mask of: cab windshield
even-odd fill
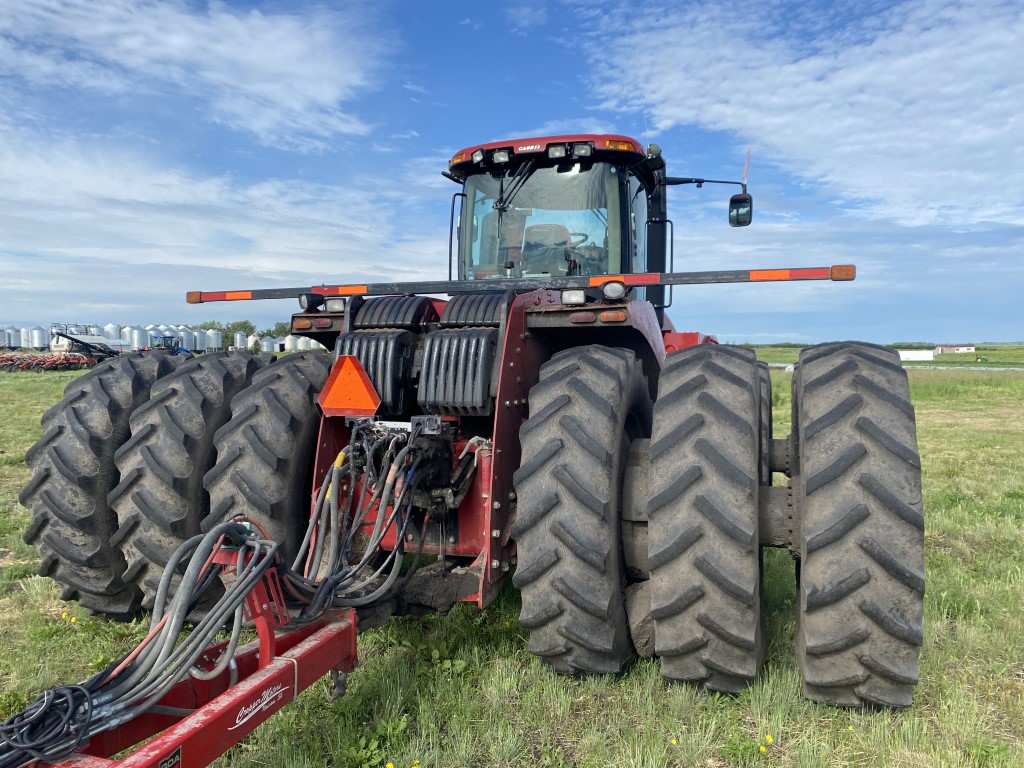
[[[554,167],[540,167],[532,171],[484,173],[468,177],[463,188],[466,195],[459,230],[461,279],[487,279],[509,277],[543,277],[619,273],[629,266],[623,263],[622,209],[626,195],[622,192],[626,175],[620,166],[603,162],[570,162]]]

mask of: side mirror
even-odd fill
[[[729,224],[733,227],[739,227],[748,226],[752,220],[752,196],[746,193],[733,195],[730,199],[729,208]]]

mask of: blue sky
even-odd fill
[[[1024,18],[1021,2],[759,2],[471,2],[217,3],[150,0],[0,0],[0,325],[61,322],[169,323],[248,319],[264,327],[297,311],[293,301],[185,305],[184,292],[446,276],[448,212],[454,186],[440,175],[453,151],[479,142],[567,132],[618,132],[662,145],[671,175],[740,178],[748,144],[756,220],[746,229],[730,229],[724,220],[729,187],[671,188],[676,270],[768,268],[857,263],[857,282],[730,285],[678,288],[670,315],[679,329],[712,332],[725,341],[918,340],[957,342],[1024,339],[1024,68],[1019,64]]]

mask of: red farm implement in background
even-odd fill
[[[141,651],[111,678],[86,686],[93,719],[76,710],[79,762],[90,765],[163,727],[170,728],[122,765],[203,765],[322,674],[353,667],[356,631],[402,614],[450,610],[458,601],[487,606],[509,577],[520,592],[530,651],[557,674],[620,673],[638,656],[658,656],[664,677],[730,693],[744,689],[758,676],[765,652],[760,578],[762,546],[787,547],[799,562],[796,651],[807,697],[839,706],[909,706],[917,676],[924,588],[920,466],[906,376],[892,350],[852,341],[805,348],[793,376],[793,433],[772,434],[770,374],[749,349],[717,344],[714,337],[677,331],[665,314],[674,285],[855,279],[853,266],[675,272],[665,191],[674,184],[736,184],[727,215],[732,227],[750,224],[753,204],[745,183],[667,176],[660,149],[623,136],[587,134],[524,139],[472,146],[455,154],[443,175],[459,186],[452,198],[449,279],[189,293],[188,302],[299,298],[290,329],[334,351],[295,353],[274,361],[239,350],[184,361],[161,352],[116,357],[69,385],[64,401],[44,416],[44,437],[26,456],[34,475],[20,498],[33,514],[25,539],[39,547],[43,572],[62,584],[64,597],[117,618],[154,610],[154,621],[199,620],[191,653]],[[238,616],[246,599],[261,638],[252,648],[209,649],[204,632]],[[103,719],[110,687],[141,713],[123,722]],[[101,434],[66,428],[72,421],[114,425]],[[161,681],[134,693],[149,674]],[[75,457],[55,472],[55,456]]]

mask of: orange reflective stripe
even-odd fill
[[[250,300],[252,297],[252,291],[233,291],[229,292],[191,292],[198,295],[198,300],[193,301],[189,297],[189,303],[200,303],[210,301]]]
[[[322,295],[361,295],[367,293],[367,285],[339,285],[337,286],[316,286],[311,289],[311,292]]]
[[[660,275],[656,274],[637,274],[635,275],[606,275],[591,277],[589,281],[590,286],[597,287],[609,282],[621,282],[627,285],[651,285],[660,283]]]
[[[791,270],[787,269],[779,270],[751,270],[749,277],[750,281],[768,281],[789,280],[791,276]]]

